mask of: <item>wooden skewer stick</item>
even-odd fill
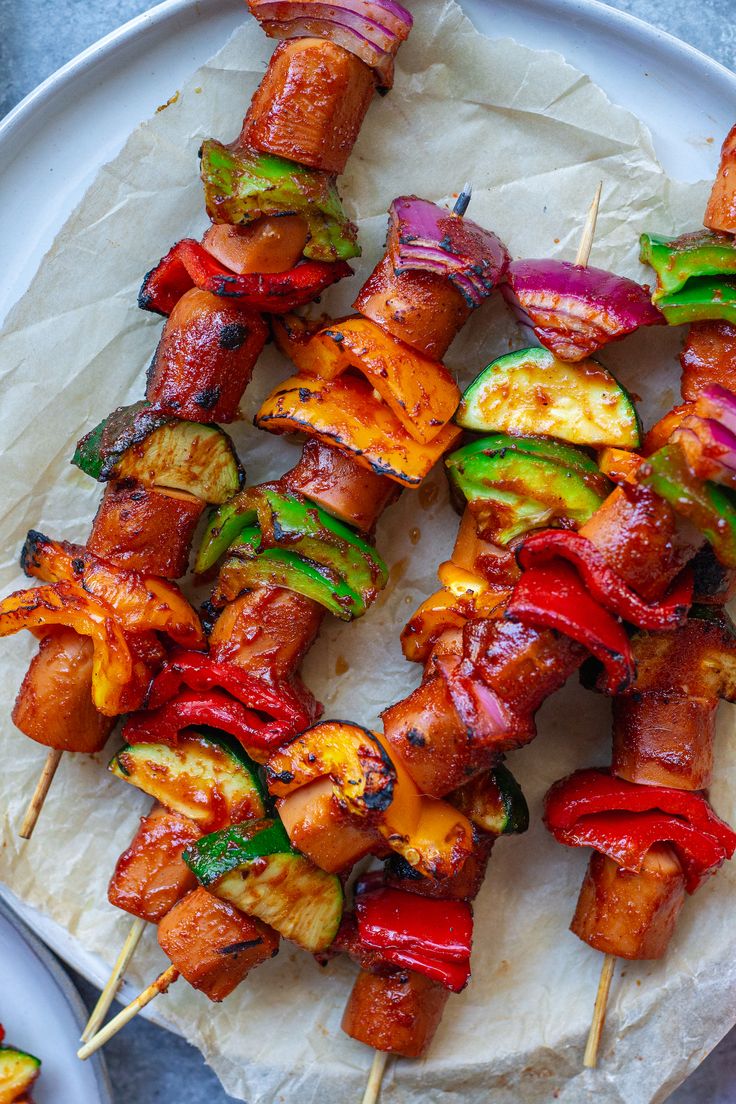
[[[380,1095],[382,1081],[390,1054],[376,1049],[364,1095],[362,1099],[362,1104],[376,1104]],[[472,182],[466,181],[457,197],[452,214],[462,218],[466,213],[472,197],[473,191]]]
[[[597,1059],[602,1031],[605,1023],[607,1002],[616,961],[614,956],[606,953],[602,966],[594,1008],[593,1017],[585,1049],[583,1064],[585,1068],[596,1068]],[[588,265],[599,211],[603,185],[601,180],[598,186],[587,216],[575,263],[579,265]]]
[[[81,1036],[81,1042],[86,1042],[93,1037],[104,1020],[121,985],[124,975],[146,927],[146,921],[136,917],[133,922],[113,968],[112,972],[101,993]]]
[[[616,961],[616,957],[610,954],[605,954],[602,966],[594,1008],[593,1017],[584,1054],[583,1065],[587,1068],[595,1068],[597,1064],[598,1052],[602,1031],[605,1023],[607,1002]]]
[[[598,185],[597,189],[587,215],[583,233],[575,260],[576,265],[586,266],[588,264],[594,238],[602,193],[603,184],[601,180]]]
[[[583,266],[588,264],[595,233],[604,182],[600,181],[587,214],[582,236],[574,264]],[[376,1104],[380,1094],[382,1080],[389,1056],[386,1052],[376,1051],[374,1057],[362,1104]],[[461,216],[465,214],[472,195],[472,183],[468,182],[464,186],[456,202],[453,213]],[[610,982],[610,976],[600,1011],[600,1025],[598,1031],[598,1040],[605,1018],[605,1008]],[[598,1041],[595,1042],[595,1048],[597,1052]],[[598,1010],[598,1002],[596,1002],[596,1013]],[[593,1027],[591,1027],[591,1037],[593,1032]]]
[[[381,1087],[384,1074],[390,1056],[389,1052],[376,1050],[374,1056],[362,1102],[362,1104],[377,1104],[381,1091]]]
[[[51,784],[64,752],[52,748],[48,753],[44,766],[22,822],[19,833],[22,839],[30,839],[41,811]]]
[[[166,970],[136,998],[98,1032],[89,1039],[77,1052],[78,1058],[85,1060],[93,1054],[129,1022],[135,1015],[158,995],[167,991],[170,985],[174,983],[180,975],[178,969],[172,965]]]

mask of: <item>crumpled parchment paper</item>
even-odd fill
[[[383,1093],[387,1104],[578,1101],[635,1104],[664,1099],[736,1020],[733,908],[734,872],[727,868],[688,902],[665,962],[623,965],[614,980],[598,1072],[582,1071],[580,1062],[602,959],[567,931],[588,854],[555,845],[539,823],[542,794],[553,780],[575,767],[609,761],[610,705],[572,682],[541,710],[537,742],[510,758],[532,806],[531,832],[498,843],[478,905],[472,983],[463,995],[452,998],[428,1059],[390,1064]],[[395,90],[373,104],[341,186],[348,207],[360,221],[364,255],[354,278],[326,296],[322,309],[345,310],[381,252],[390,199],[407,191],[446,201],[470,178],[475,186],[470,216],[500,233],[515,256],[572,256],[598,180],[605,186],[591,263],[645,279],[636,258],[640,230],[672,231],[698,225],[708,187],[675,185],[661,173],[646,129],[558,56],[480,36],[451,0],[414,0],[415,29],[400,53]],[[101,490],[68,463],[76,439],[116,405],[139,397],[161,321],[137,310],[134,299],[143,274],[175,240],[205,228],[196,152],[204,136],[232,140],[272,48],[253,20],[247,20],[226,47],[188,82],[175,101],[135,131],[118,157],[105,167],[65,226],[0,338],[0,483],[5,501],[0,533],[0,592],[24,585],[15,560],[27,528],[83,542]],[[106,881],[149,801],[104,772],[107,757],[65,756],[32,841],[22,845],[15,832],[46,752],[17,733],[9,720],[10,705],[35,644],[20,636],[2,644],[0,877],[14,893],[65,928],[102,981],[130,922],[106,902]],[[278,958],[258,970],[223,1004],[215,1007],[181,981],[150,1010],[200,1048],[231,1094],[255,1104],[358,1101],[372,1054],[342,1034],[338,1025],[356,967],[339,960],[322,972],[307,955],[286,944]],[[380,709],[413,689],[420,673],[401,657],[398,632],[410,613],[436,587],[435,570],[451,549],[458,520],[447,502],[442,472],[433,473],[421,493],[406,493],[379,526],[378,544],[392,568],[389,588],[366,618],[352,625],[329,624],[306,662],[304,675],[331,714],[374,724]],[[655,329],[608,349],[602,358],[641,399],[648,423],[677,400],[677,334]],[[289,368],[271,349],[262,359],[234,435],[253,483],[282,472],[296,457],[295,447],[254,430],[249,423],[261,399]],[[446,359],[463,381],[522,338],[498,300],[478,311]],[[732,712],[724,706],[713,805],[728,820],[736,814]],[[151,929],[128,971],[131,985],[140,989],[166,964]]]

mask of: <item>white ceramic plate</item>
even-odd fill
[[[27,288],[39,262],[100,165],[114,157],[135,125],[168,99],[188,75],[212,56],[244,18],[243,0],[167,0],[84,52],[33,92],[0,125],[0,239],[13,264],[0,271],[0,319]],[[512,37],[530,47],[555,49],[594,79],[614,101],[638,115],[650,127],[661,162],[672,175],[690,181],[713,176],[719,151],[716,138],[726,132],[736,114],[736,77],[717,63],[670,36],[593,0],[460,0],[480,31],[494,37]],[[61,956],[92,981],[102,983],[107,969],[84,950],[60,927],[14,900],[14,906]]]
[[[41,944],[19,925],[0,904],[0,1020],[6,1028],[6,1043],[34,1054],[42,1060],[42,1075],[33,1090],[35,1104],[113,1104],[103,1062],[99,1054],[89,1063],[80,1063],[76,1057],[80,1030],[86,1019],[85,1007],[68,979]]]

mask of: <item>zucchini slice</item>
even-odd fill
[[[524,833],[529,827],[529,809],[520,786],[509,769],[502,763],[492,770],[482,774],[453,793],[448,800],[468,817],[474,825],[486,833],[496,836],[503,834]]]
[[[112,759],[109,769],[118,777],[147,793],[169,809],[184,815],[209,831],[228,823],[236,823],[265,815],[264,791],[255,765],[238,745],[224,736],[188,730],[175,745],[144,743],[124,746]]]
[[[601,473],[591,459],[568,445],[497,434],[473,443],[447,457],[446,464],[453,489],[464,499],[475,516],[481,538],[503,545],[533,529],[556,523],[582,525],[590,518],[610,491],[612,485]]]
[[[18,1099],[21,1095],[29,1092],[40,1073],[41,1063],[39,1059],[25,1052],[0,1044],[0,1104],[11,1104]]]
[[[608,371],[591,359],[573,364],[563,362],[547,349],[530,348],[506,354],[489,364],[465,390],[455,421],[464,428],[485,432],[499,431],[549,435],[574,444],[595,447],[611,446],[634,449],[640,445],[641,425],[631,396]]]
[[[221,505],[241,489],[245,475],[230,437],[218,426],[178,420],[156,412],[144,401],[118,408],[78,443],[72,462],[83,471],[99,481],[130,478],[146,486],[189,493],[209,504]]]
[[[184,852],[184,859],[201,884],[217,896],[272,927],[282,935],[313,953],[326,949],[334,939],[342,919],[344,896],[339,878],[324,871],[291,847],[283,826],[279,821],[258,820],[228,828],[202,838]]]

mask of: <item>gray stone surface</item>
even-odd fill
[[[37,84],[81,50],[149,6],[146,0],[64,0],[0,0],[0,117]],[[174,1104],[226,1104],[229,1099],[197,1051],[185,1042],[139,1019],[108,1045],[105,1051],[117,1104],[153,1104],[164,1101]],[[733,69],[736,65],[736,0],[617,0],[611,5],[648,21],[680,37]],[[670,1099],[670,1104],[736,1104],[736,1034],[723,1041],[689,1080]],[[85,982],[75,977],[86,1003],[91,1007],[97,994]]]

